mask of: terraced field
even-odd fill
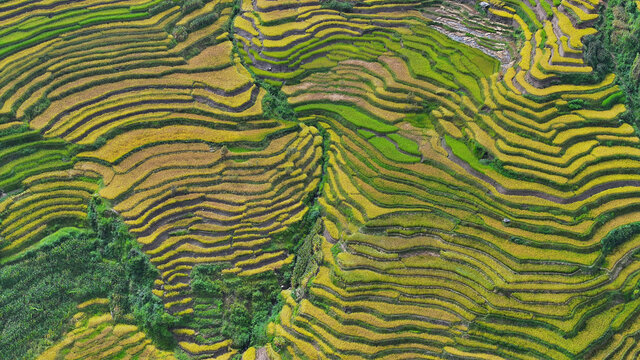
[[[75,324],[75,328],[65,335],[60,342],[43,353],[37,358],[41,360],[60,359],[152,359],[175,360],[176,358],[170,353],[158,350],[135,325],[115,323],[109,313],[101,313],[110,300],[97,298],[89,300],[79,305],[79,311],[74,315],[72,320]]]
[[[113,316],[113,299],[85,300],[63,334],[52,334],[53,344],[39,356],[43,359],[120,358],[271,359],[634,359],[639,356],[640,250],[640,144],[636,124],[619,120],[628,109],[614,73],[598,79],[584,60],[585,38],[597,32],[594,27],[604,3],[598,0],[453,2],[408,0],[324,1],[311,0],[195,1],[15,1],[0,3],[0,264],[15,264],[37,252],[49,235],[64,227],[86,227],[93,211],[89,202],[104,199],[111,209],[108,216],[121,219],[159,273],[152,288],[170,318],[175,346],[160,350],[130,317]]]

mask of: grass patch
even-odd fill
[[[420,158],[400,152],[396,147],[397,146],[384,137],[376,137],[368,140],[368,141],[377,149],[388,158],[394,161],[405,163],[412,163],[419,162]]]
[[[402,120],[408,122],[415,127],[420,128],[429,129],[433,129],[433,124],[432,124],[430,116],[428,114],[432,108],[429,108],[427,112],[428,113],[409,115],[407,116]]]
[[[490,166],[482,163],[480,161],[474,154],[472,150],[468,147],[466,143],[456,139],[448,135],[445,135],[445,140],[447,144],[451,149],[454,155],[466,162],[474,169],[483,173],[491,168]]]
[[[404,137],[396,133],[387,136],[396,143],[401,150],[408,153],[420,156],[421,155],[418,144],[414,141],[410,139]]]
[[[327,112],[335,114],[354,125],[358,128],[362,128],[374,131],[380,133],[391,133],[396,131],[399,129],[392,125],[386,124],[360,111],[346,105],[334,104],[324,104],[321,103],[317,104],[307,104],[295,108],[295,112],[312,112],[316,111]]]

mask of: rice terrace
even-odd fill
[[[488,360],[493,359],[640,359],[640,0],[0,0],[0,360],[161,359],[165,360],[414,359]]]

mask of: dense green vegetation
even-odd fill
[[[223,270],[231,266],[227,263],[196,265],[191,273],[191,286],[196,299],[195,307],[198,311],[198,316],[191,319],[188,325],[199,331],[202,342],[218,341],[225,339],[231,339],[234,347],[243,350],[250,346],[263,346],[267,341],[265,326],[272,317],[277,315],[282,305],[279,296],[281,288],[286,282],[282,272],[269,272],[243,277],[239,277],[232,273],[224,273]]]
[[[99,240],[90,237],[86,231],[74,228],[66,231],[62,230],[52,235],[55,240],[48,246],[44,246],[38,251],[25,256],[24,260],[11,265],[0,268],[0,321],[3,325],[0,335],[0,357],[4,359],[21,358],[32,358],[47,346],[51,345],[64,330],[66,321],[76,310],[76,304],[94,297],[107,295],[110,290],[110,282],[117,274],[119,267],[115,262],[98,261],[93,256],[99,248]]]
[[[108,208],[107,204],[98,197],[94,197],[89,207],[88,222],[94,235],[97,239],[99,247],[93,252],[97,254],[97,260],[105,262],[115,262],[119,267],[115,277],[111,279],[111,292],[109,296],[112,302],[111,309],[115,319],[128,321],[135,320],[160,347],[169,348],[174,345],[174,339],[169,329],[178,324],[178,319],[166,313],[162,301],[151,292],[154,280],[158,277],[158,273],[147,257],[140,249],[135,239],[128,231],[126,226],[114,211]]]
[[[274,248],[284,248],[297,254],[295,264],[285,266],[275,271],[269,271],[249,276],[240,276],[224,271],[232,266],[228,263],[220,263],[196,265],[190,275],[190,284],[195,300],[196,315],[185,318],[185,325],[198,331],[198,340],[204,343],[231,339],[233,348],[244,350],[251,346],[261,347],[267,343],[266,325],[277,316],[282,306],[281,290],[290,286],[297,287],[306,282],[310,273],[316,269],[310,264],[312,256],[310,245],[312,240],[320,230],[321,207],[315,203],[301,221],[291,226],[273,239]],[[314,202],[316,198],[312,197],[305,202]]]
[[[325,8],[331,9],[343,12],[348,12],[352,10],[354,5],[353,2],[349,1],[333,0],[327,0],[322,2],[322,7]]]
[[[169,329],[177,320],[165,313],[162,301],[151,293],[151,287],[157,273],[116,214],[112,212],[100,198],[94,198],[90,207],[87,229],[63,228],[48,237],[41,247],[25,254],[18,260],[0,269],[0,321],[3,325],[0,331],[0,359],[32,358],[56,340],[68,326],[67,320],[74,314],[79,303],[97,297],[109,297],[111,310],[117,321],[140,324],[158,344],[166,348],[174,345]]]
[[[321,223],[318,219],[309,232],[300,242],[296,250],[296,261],[292,271],[291,282],[291,286],[297,298],[302,298],[305,294],[307,285],[311,277],[316,273],[318,268],[322,261],[322,253],[319,249],[322,239],[318,234],[322,228]]]
[[[267,92],[263,99],[262,103],[264,114],[267,118],[271,118],[290,121],[296,121],[296,115],[290,104],[288,103],[286,95],[278,88],[261,80],[259,83]]]
[[[625,120],[629,121],[640,118],[640,12],[635,0],[612,0],[607,2],[602,15],[597,20],[596,27],[600,32],[585,38],[585,62],[594,68],[594,74],[601,78],[612,72],[616,73],[618,82],[625,94],[629,111],[626,115]]]
[[[602,246],[602,251],[604,255],[609,254],[613,249],[622,244],[632,239],[636,235],[640,234],[640,222],[635,222],[633,223],[627,224],[617,228],[609,232],[606,236],[602,238],[601,242]]]

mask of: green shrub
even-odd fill
[[[44,112],[50,105],[50,101],[48,98],[44,97],[40,99],[34,104],[25,111],[25,115],[23,119],[22,120],[27,122]]]
[[[174,38],[177,42],[181,42],[186,40],[188,36],[188,33],[185,27],[180,25],[181,26],[177,26],[172,30],[172,34]]]
[[[572,110],[579,110],[584,108],[585,103],[583,99],[573,99],[568,102],[568,108]]]
[[[199,264],[194,267],[191,273],[191,285],[196,304],[196,312],[189,325],[201,333],[206,333],[208,338],[215,338],[224,337],[232,340],[232,347],[244,350],[250,346],[261,346],[267,343],[266,324],[278,314],[282,306],[282,301],[279,296],[284,281],[283,272],[268,272],[239,278],[236,274],[223,274],[222,270],[231,266],[227,263]]]
[[[213,12],[197,17],[190,22],[189,23],[188,27],[190,32],[203,28],[210,25],[214,23],[218,20],[219,16],[217,13]]]
[[[171,0],[165,0],[149,8],[148,13],[151,15],[155,15],[162,12],[167,10],[174,6],[174,2]]]
[[[640,42],[636,40],[640,37],[640,12],[634,0],[612,0],[606,2],[606,6],[600,7],[603,11],[596,21],[595,26],[599,32],[595,34],[586,36],[583,41],[585,48],[584,55],[585,63],[592,67],[596,76],[601,79],[612,72],[616,74],[616,80],[626,97],[617,99],[626,103],[628,112],[623,115],[622,119],[632,123],[640,118],[640,56]]]
[[[182,14],[185,15],[190,13],[197,9],[202,8],[203,4],[202,0],[186,0],[183,4],[181,8]]]
[[[322,8],[326,8],[342,12],[350,12],[353,8],[354,4],[349,1],[332,0],[329,0],[322,2]]]
[[[621,226],[610,231],[600,242],[602,246],[602,253],[605,255],[609,254],[616,247],[631,239],[633,237],[640,234],[640,222],[633,223]]]
[[[296,116],[295,112],[289,103],[285,94],[278,88],[261,81],[260,86],[264,88],[268,93],[263,97],[262,104],[264,115],[268,118],[291,121],[296,121]]]
[[[479,143],[475,140],[472,139],[467,141],[471,150],[475,157],[480,160],[483,159],[487,158],[488,154],[487,150]]]

